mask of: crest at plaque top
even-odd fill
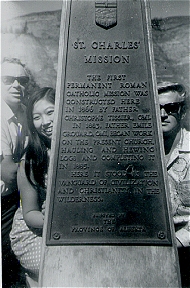
[[[99,0],[95,1],[95,20],[97,25],[105,29],[109,29],[117,25],[117,0]]]

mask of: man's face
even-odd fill
[[[17,105],[20,104],[21,100],[24,96],[25,85],[26,86],[29,79],[24,69],[20,64],[4,62],[2,65],[1,77],[2,97],[7,104],[12,108],[16,108]]]
[[[177,91],[169,91],[159,94],[159,98],[160,108],[161,119],[162,129],[163,133],[168,133],[175,129],[178,125],[179,127],[180,117],[180,112],[181,108],[180,101],[180,97]]]

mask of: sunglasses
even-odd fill
[[[179,113],[179,108],[180,108],[182,103],[180,102],[172,102],[174,103],[169,103],[164,105],[160,105],[160,110],[162,109],[166,110],[165,111],[168,115],[171,114],[175,113]]]
[[[2,82],[6,85],[12,85],[15,81],[16,79],[21,86],[26,86],[26,85],[29,81],[29,77],[25,76],[16,77],[12,76],[2,76],[1,79],[2,77]]]

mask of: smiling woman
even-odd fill
[[[53,130],[53,126],[54,110],[54,104],[53,104],[44,98],[43,99],[38,101],[34,106],[33,113],[33,119],[34,125],[38,133],[50,139],[51,139]]]
[[[55,90],[47,87],[40,89],[30,97],[27,109],[29,137],[25,155],[21,161],[17,176],[18,186],[20,190],[22,202],[22,207],[18,209],[15,215],[12,228],[10,235],[12,249],[20,263],[27,271],[34,280],[38,280],[39,267],[41,252],[42,231],[44,219],[46,193],[48,168],[52,134],[53,130],[53,122],[55,98]]]

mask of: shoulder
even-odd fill
[[[190,141],[190,131],[185,130],[187,129],[182,129],[182,137],[181,135],[182,139],[182,150],[187,151],[185,152],[190,152],[190,143],[189,145]]]
[[[13,117],[14,115],[13,111],[11,109],[6,103],[6,102],[2,100],[1,103],[1,120],[7,121]]]
[[[182,128],[182,132],[184,136],[184,137],[189,139],[190,137],[190,131],[189,131],[184,128],[183,130]]]

